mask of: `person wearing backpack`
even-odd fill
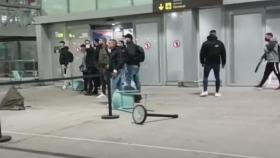
[[[271,33],[266,33],[265,36],[265,41],[268,43],[265,45],[264,54],[261,60],[265,59],[267,62],[263,78],[259,85],[256,86],[257,88],[262,89],[263,86],[268,78],[273,71],[277,77],[279,82],[279,87],[277,88],[279,91],[280,87],[280,79],[279,62],[279,47],[278,43],[276,39],[273,39],[273,34]]]
[[[72,63],[74,61],[74,57],[73,54],[69,51],[69,47],[67,46],[65,46],[65,42],[64,41],[60,41],[61,47],[62,47],[59,51],[60,54],[59,61],[62,68],[62,73],[64,78],[70,77],[70,66],[71,68],[70,63]],[[64,81],[63,89],[67,89],[68,86],[71,86],[71,82],[67,81]]]
[[[134,81],[136,89],[137,90],[141,91],[141,84],[139,76],[140,67],[140,63],[145,61],[145,53],[143,48],[133,42],[133,36],[130,34],[128,34],[124,36],[125,39],[127,52],[125,64],[126,64],[125,81],[126,84],[125,89],[131,90],[132,89],[132,83],[130,82]],[[136,96],[136,102],[139,102],[142,98],[141,96]]]

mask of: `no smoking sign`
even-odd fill
[[[151,49],[152,45],[150,42],[146,42],[144,45],[144,48],[147,50]]]
[[[180,48],[181,46],[181,41],[180,40],[177,40],[173,41],[173,47],[176,48]]]

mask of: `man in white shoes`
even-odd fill
[[[217,97],[221,97],[220,90],[220,67],[222,63],[222,68],[224,68],[226,64],[226,50],[224,44],[219,40],[218,39],[216,34],[216,30],[212,30],[207,38],[207,41],[203,43],[200,54],[200,61],[202,65],[204,68],[203,91],[200,96],[204,97],[208,96],[208,90],[207,92],[208,86],[208,78],[211,70],[213,69],[216,80],[216,92],[215,96]]]

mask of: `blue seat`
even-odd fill
[[[72,87],[74,91],[83,91],[84,89],[84,81],[82,80],[74,80],[72,83]]]

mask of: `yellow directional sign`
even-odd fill
[[[164,9],[164,5],[161,3],[159,7],[158,7],[160,11],[163,11]]]
[[[168,2],[166,3],[165,4],[165,10],[170,11],[168,10],[172,10],[172,2]]]
[[[221,5],[223,4],[223,0],[153,0],[153,8],[154,12],[160,13],[176,11],[181,11],[186,9],[197,8],[208,6]]]

